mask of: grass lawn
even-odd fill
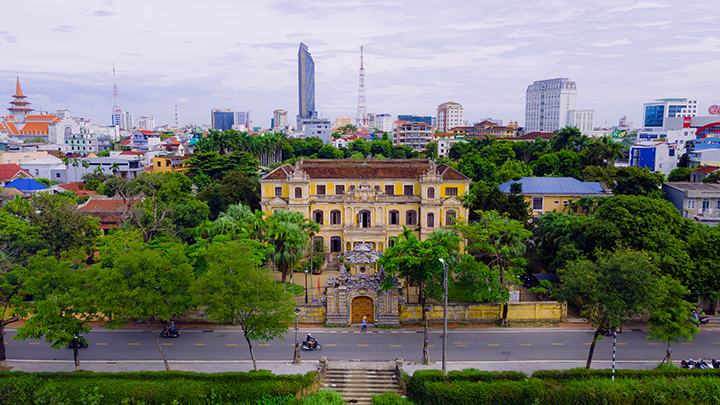
[[[297,296],[305,293],[305,289],[303,286],[296,284],[292,284],[288,282],[287,284],[286,282],[286,287],[293,292],[293,295]]]

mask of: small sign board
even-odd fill
[[[520,302],[520,292],[519,290],[515,290],[511,288],[509,291],[509,302]]]

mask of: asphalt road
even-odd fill
[[[592,338],[591,332],[586,329],[511,329],[453,330],[449,331],[447,362],[496,362],[511,361],[548,362],[586,359]],[[324,347],[322,351],[302,352],[302,360],[316,360],[323,355],[333,360],[387,361],[400,357],[407,361],[421,361],[423,335],[421,330],[371,330],[367,333],[346,329],[300,329],[300,340],[310,331]],[[182,330],[178,339],[159,339],[166,357],[172,361],[233,361],[250,359],[247,343],[241,331],[235,329],[217,330]],[[115,361],[160,360],[156,343],[147,329],[108,331],[99,328],[85,337],[89,340],[89,348],[80,350],[80,360]],[[642,329],[625,329],[617,340],[617,361],[658,362],[665,356],[666,343],[646,339],[648,334]],[[53,350],[48,342],[31,340],[21,341],[11,339],[15,334],[15,330],[6,330],[5,342],[8,360],[72,360],[72,349]],[[705,329],[690,343],[684,341],[673,345],[673,358],[720,358],[720,330]],[[294,348],[294,333],[287,333],[284,341],[253,342],[256,359],[263,361],[291,361]],[[442,346],[442,334],[437,331],[429,332],[430,361],[440,361]],[[604,338],[596,347],[594,360],[607,360],[612,359],[612,338]]]

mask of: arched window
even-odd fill
[[[395,210],[391,210],[388,214],[388,224],[391,225],[398,225],[400,224],[399,215],[399,211]]]
[[[342,214],[340,210],[332,210],[330,213],[330,224],[333,225],[341,225],[342,223]]]
[[[446,218],[445,225],[448,226],[455,225],[456,221],[456,212],[453,210],[448,210],[446,213]]]
[[[413,210],[408,210],[406,213],[406,225],[412,226],[416,226],[418,223],[417,211]]]
[[[427,192],[427,198],[430,199],[434,199],[435,197],[435,191],[434,187],[428,187]]]
[[[295,198],[299,199],[302,198],[302,193],[303,195],[302,188],[300,187],[296,187],[295,190]]]
[[[324,215],[323,211],[319,210],[315,210],[314,212],[313,210],[313,219],[316,223],[320,225],[324,225]]]
[[[435,226],[434,222],[435,218],[434,217],[434,213],[428,213],[427,216],[427,227],[430,228],[434,228]]]
[[[388,245],[386,246],[391,247],[393,247],[395,244],[395,240],[394,240],[395,238],[394,237],[390,237],[389,239],[388,237]]]

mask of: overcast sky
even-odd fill
[[[307,44],[316,64],[316,108],[323,117],[356,116],[360,46],[364,45],[367,111],[396,114],[435,114],[437,105],[450,100],[463,104],[467,121],[478,121],[487,117],[524,122],[525,91],[532,81],[566,76],[578,84],[577,108],[595,108],[595,126],[614,125],[624,114],[639,127],[642,103],[658,98],[681,97],[696,98],[703,116],[711,104],[720,104],[720,0],[622,0],[468,1],[254,0],[125,0],[109,1],[72,0],[4,1],[0,18],[0,103],[11,101],[17,73],[32,107],[46,111],[64,109],[102,125],[109,125],[113,102],[113,62],[116,70],[121,108],[138,116],[154,114],[157,125],[174,124],[174,108],[177,104],[179,124],[209,124],[211,108],[249,110],[255,126],[269,127],[273,109],[287,109],[290,123],[294,123],[298,108],[297,53],[300,41]]]

